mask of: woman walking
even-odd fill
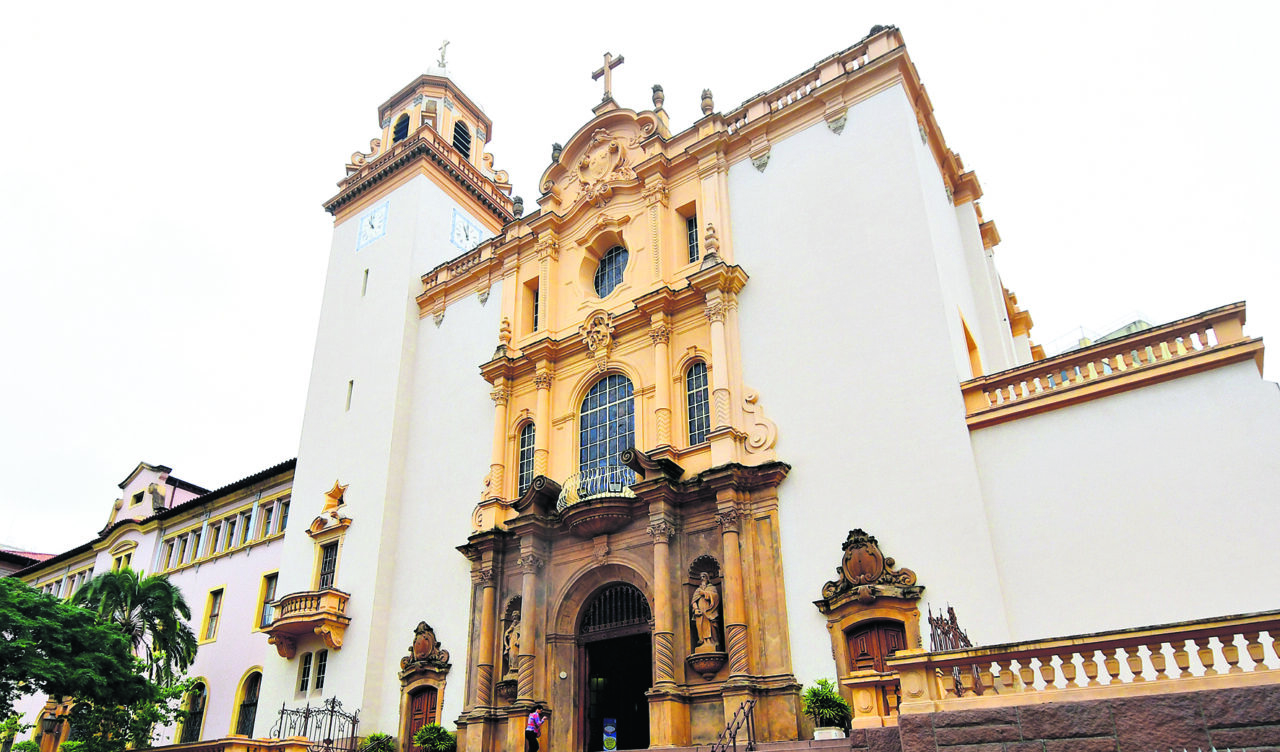
[[[538,752],[540,731],[545,719],[544,715],[545,711],[545,706],[541,703],[535,703],[533,710],[528,717],[525,734],[526,744],[526,752]]]

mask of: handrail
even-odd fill
[[[597,498],[612,497],[635,498],[635,493],[628,487],[637,482],[638,476],[631,468],[621,465],[602,465],[588,468],[569,477],[561,486],[561,492],[557,502],[557,510],[561,511],[572,505]]]
[[[735,712],[733,717],[718,737],[710,752],[726,752],[731,749],[737,752],[737,734],[745,724],[747,731],[747,743],[744,752],[751,752],[756,749],[756,741],[754,723],[754,707],[757,701],[753,698],[744,701]]]

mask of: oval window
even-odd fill
[[[621,283],[628,259],[628,252],[625,247],[619,245],[610,249],[602,256],[594,276],[594,284],[597,295],[601,298],[606,297]]]

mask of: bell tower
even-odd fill
[[[468,640],[467,564],[451,546],[428,545],[432,527],[468,529],[471,505],[461,505],[441,458],[447,456],[471,489],[488,465],[487,435],[473,442],[456,436],[459,426],[487,424],[492,410],[488,387],[474,367],[490,358],[500,316],[501,280],[428,314],[417,303],[424,273],[484,244],[516,216],[508,177],[485,151],[494,127],[479,105],[440,66],[416,77],[377,108],[379,132],[366,150],[353,153],[335,195],[324,202],[334,226],[294,485],[297,534],[287,537],[278,581],[283,607],[268,631],[273,650],[263,657],[264,696],[294,706],[337,698],[349,709],[358,708],[365,728],[398,729],[403,688],[396,685],[395,663],[413,641],[415,625],[428,622],[442,646],[458,649]],[[433,669],[432,704],[422,714],[438,718],[461,709],[463,670]],[[298,677],[311,673],[305,690]]]

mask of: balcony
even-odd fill
[[[296,650],[296,641],[299,637],[311,634],[319,635],[330,649],[340,650],[345,630],[350,622],[350,617],[346,615],[347,605],[350,595],[335,589],[330,588],[322,590],[301,592],[286,595],[274,603],[274,618],[270,626],[264,630],[269,634],[268,642],[275,646],[281,657],[292,658]]]
[[[569,477],[561,486],[561,492],[557,502],[557,510],[574,535],[584,538],[591,538],[602,534],[614,532],[626,525],[633,518],[632,507],[637,497],[629,486],[638,480],[636,473],[628,467],[617,465],[605,465],[586,469]]]
[[[1144,331],[962,383],[962,390],[969,429],[985,427],[1167,380],[1247,360],[1255,360],[1261,372],[1263,343],[1244,336],[1245,304],[1235,303]]]

